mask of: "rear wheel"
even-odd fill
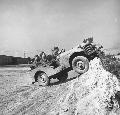
[[[73,71],[74,69],[77,73],[82,74],[88,71],[89,67],[89,62],[87,58],[83,56],[78,56],[74,58],[73,57],[72,63],[72,65]]]
[[[37,81],[39,85],[46,86],[49,84],[49,79],[46,73],[44,72],[39,72],[37,75]]]

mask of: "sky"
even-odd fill
[[[54,46],[58,46],[67,50],[81,43],[84,39],[89,37],[93,37],[95,42],[102,44],[104,48],[120,48],[120,37],[119,39],[120,33],[120,0],[0,0],[0,55],[6,55],[19,56],[23,57],[24,55],[28,56],[32,56],[41,51],[49,52]]]

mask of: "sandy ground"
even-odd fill
[[[72,78],[73,75],[78,75],[73,72],[74,71],[69,72],[69,76],[72,76],[67,78],[69,79],[64,83],[59,83],[57,79],[53,80],[51,80],[51,85],[49,86],[44,87],[31,84],[32,80],[28,74],[28,69],[26,68],[15,68],[6,67],[8,68],[3,67],[5,68],[0,68],[0,115],[17,115],[21,114],[26,115],[44,115],[52,108],[51,105],[53,106],[54,104],[60,96],[61,95],[66,92],[66,86],[70,85],[71,81],[75,79],[76,78]]]
[[[105,71],[102,66],[101,64],[100,66],[99,60],[95,60],[91,65],[89,71],[82,75],[77,78],[78,74],[77,74],[73,71],[69,72],[67,81],[61,83],[56,80],[51,79],[51,83],[50,85],[45,87],[39,86],[36,84],[31,84],[32,80],[30,76],[27,74],[29,70],[25,69],[13,69],[8,68],[0,69],[0,115],[120,115],[120,111],[117,102],[115,101],[113,109],[109,110],[111,107],[106,108],[109,103],[111,103],[110,97],[114,95],[114,92],[118,91],[118,89],[120,90],[119,86],[118,85],[119,83],[116,77],[110,73]]]

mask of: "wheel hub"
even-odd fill
[[[80,61],[79,60],[76,64],[77,68],[82,69],[80,70],[84,70],[85,67],[84,62]]]
[[[41,83],[41,82],[44,83],[46,82],[44,73],[43,75],[39,76],[38,78],[38,82]]]
[[[44,82],[45,82],[44,75],[41,76],[41,81]]]

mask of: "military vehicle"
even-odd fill
[[[72,70],[73,70],[79,74],[82,74],[88,71],[89,67],[89,64],[90,60],[94,59],[95,57],[99,57],[100,52],[102,47],[101,45],[99,46],[93,43],[93,38],[87,38],[89,39],[85,39],[82,44],[75,47],[70,50],[64,52],[57,56],[57,57],[56,61],[58,62],[58,66],[54,67],[55,66],[50,66],[50,65],[45,67],[41,66],[38,67],[31,71],[31,75],[36,83],[37,82],[39,83],[37,84],[44,86],[49,85],[51,77],[52,78],[57,78],[61,81],[65,81],[66,80],[68,76],[67,73]]]

